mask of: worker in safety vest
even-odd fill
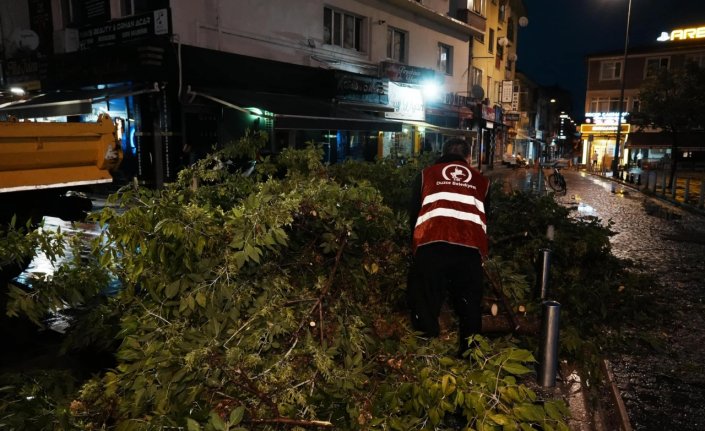
[[[442,156],[432,165],[424,169],[416,179],[412,193],[410,212],[414,257],[408,280],[407,295],[413,328],[428,337],[438,336],[440,328],[438,320],[445,295],[448,295],[459,322],[459,355],[468,349],[468,337],[481,331],[481,304],[483,292],[483,272],[482,263],[488,252],[487,219],[488,194],[490,181],[470,165],[470,142],[454,137],[444,144]]]

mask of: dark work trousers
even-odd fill
[[[411,313],[412,327],[426,336],[433,337],[439,334],[440,329],[438,320],[443,303],[447,294],[459,322],[459,347],[461,352],[467,349],[467,338],[481,331],[482,322],[481,307],[483,292],[483,274],[481,257],[477,249],[439,242],[421,246],[417,250],[409,274],[407,290],[407,298]]]

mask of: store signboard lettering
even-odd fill
[[[337,87],[336,97],[341,100],[385,105],[389,105],[388,86],[388,81],[383,78],[378,78],[344,72],[335,72]]]
[[[380,64],[381,70],[381,75],[388,78],[390,81],[410,84],[421,85],[426,81],[435,79],[435,72],[431,69],[423,68],[388,62],[383,62]]]
[[[617,133],[617,125],[601,124],[580,124],[580,132],[583,134],[594,134],[613,133]],[[630,124],[620,124],[620,133],[625,134],[630,132]]]
[[[390,105],[394,108],[394,112],[385,112],[385,118],[408,120],[425,121],[425,107],[422,93],[420,89],[401,86],[391,82],[389,84],[389,99]]]
[[[167,9],[160,9],[155,11],[122,19],[84,27],[79,30],[79,40],[80,50],[85,50],[97,47],[106,46],[110,46],[147,37],[163,35],[169,33],[169,18]]]
[[[663,31],[656,41],[663,42],[670,42],[687,40],[694,39],[701,39],[705,38],[705,25],[700,27],[676,29],[669,32]]]

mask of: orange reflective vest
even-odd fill
[[[413,234],[413,247],[414,253],[419,246],[435,242],[444,242],[478,249],[482,257],[486,257],[488,253],[488,242],[486,233],[487,221],[484,204],[489,188],[489,180],[478,171],[463,162],[453,161],[454,162],[434,164],[422,172],[421,196],[422,202]]]

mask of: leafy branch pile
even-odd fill
[[[9,314],[25,314],[40,322],[41,311],[68,305],[76,314],[66,349],[102,347],[114,355],[115,364],[82,382],[78,391],[60,390],[54,399],[45,385],[58,384],[63,378],[4,382],[0,394],[0,424],[39,429],[141,429],[236,430],[315,429],[360,430],[504,430],[566,430],[567,406],[560,400],[542,399],[522,380],[534,370],[531,340],[501,338],[491,341],[478,335],[464,359],[455,358],[455,341],[421,339],[408,328],[403,298],[409,254],[403,191],[422,163],[399,167],[386,161],[375,164],[349,163],[332,169],[322,166],[320,149],[284,151],[276,160],[262,159],[252,175],[245,176],[237,161],[252,159],[265,140],[256,134],[248,137],[182,172],[177,182],[160,191],[126,187],[95,218],[106,228],[89,255],[77,252],[50,280],[37,281],[32,291],[11,288]],[[575,261],[595,252],[595,265],[602,265],[609,251],[605,233],[595,224],[577,224],[553,203],[525,195],[496,193],[491,234],[497,239],[493,251],[505,287],[515,303],[530,303],[536,252],[548,224],[558,224],[557,255],[558,291],[571,307],[583,301],[602,302],[578,283],[605,280],[579,268]],[[567,336],[583,337],[582,329],[598,327],[599,314],[587,322],[582,321],[584,309],[569,309]],[[107,277],[120,282],[119,292],[99,302]],[[526,215],[526,230],[531,232],[520,244],[514,238],[522,214]],[[587,344],[567,340],[569,350],[577,352]],[[577,237],[593,242],[575,244]]]

